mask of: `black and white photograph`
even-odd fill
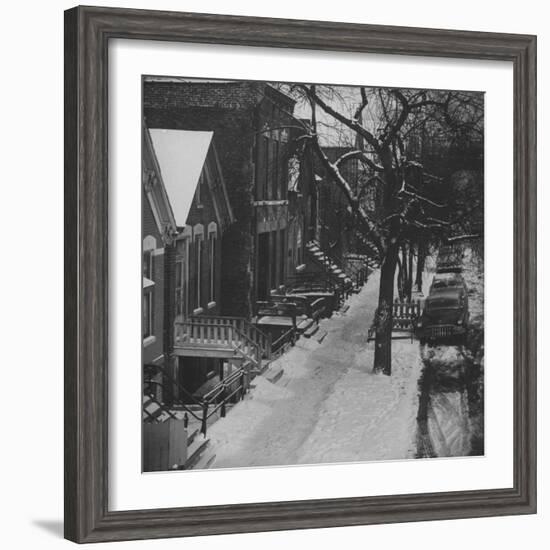
[[[143,259],[142,330],[142,413],[143,471],[236,468],[477,456],[484,455],[484,94],[478,91],[417,89],[187,78],[180,76],[144,76],[142,82],[142,255]]]

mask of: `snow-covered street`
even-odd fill
[[[484,403],[483,398],[484,379],[483,374],[483,313],[484,277],[482,252],[476,252],[470,247],[466,245],[463,256],[463,276],[468,289],[469,305],[469,327],[465,342],[458,345],[448,345],[424,346],[421,350],[421,355],[424,365],[420,386],[420,403],[418,419],[417,457],[447,457],[473,455],[482,455],[484,451],[483,414]]]
[[[360,293],[349,298],[349,310],[321,322],[321,330],[328,333],[320,344],[316,339],[300,339],[295,347],[272,364],[267,372],[253,380],[252,389],[244,400],[235,405],[227,416],[214,424],[208,433],[216,459],[212,468],[241,467],[414,458],[416,454],[416,419],[418,407],[418,382],[422,367],[418,342],[399,340],[393,343],[392,377],[372,374],[374,343],[367,344],[367,334],[376,307],[379,280],[378,273],[373,273]]]

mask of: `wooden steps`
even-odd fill
[[[209,439],[200,437],[196,437],[190,446],[188,446],[187,453],[187,460],[181,469],[187,470],[195,468],[206,451],[210,443]]]
[[[319,327],[318,323],[314,323],[303,332],[303,334],[306,338],[310,338],[319,331]]]

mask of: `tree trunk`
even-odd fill
[[[402,300],[403,302],[404,290],[404,278],[403,271],[402,262],[398,254],[397,257],[397,286],[398,296],[401,302]]]
[[[382,264],[381,269],[379,288],[379,299],[375,322],[376,329],[375,350],[373,372],[377,374],[381,372],[386,375],[391,375],[391,347],[392,325],[392,308],[394,292],[394,281],[399,249],[396,244],[391,244],[388,249],[387,253]]]
[[[426,253],[426,245],[421,239],[418,244],[417,259],[415,285],[417,291],[422,292],[423,277],[423,273],[425,265]]]
[[[403,298],[405,297],[407,281],[409,277],[408,270],[407,247],[406,243],[401,246],[401,265],[403,272],[402,280],[403,288]]]
[[[408,302],[412,300],[413,273],[413,247],[412,242],[409,246],[408,259],[408,264],[407,277],[405,285],[405,295]]]

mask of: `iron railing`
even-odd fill
[[[172,418],[177,418],[173,412],[176,407],[184,411],[183,422],[187,428],[190,416],[200,422],[202,434],[206,437],[208,421],[219,409],[221,417],[225,417],[228,403],[242,399],[248,390],[250,382],[250,364],[247,363],[230,374],[207,393],[199,398],[189,393],[162,367],[158,367],[162,375],[162,381],[146,380],[144,390],[146,395],[166,413]],[[171,407],[157,399],[152,390],[153,386],[160,386],[165,392],[169,384],[175,387],[186,396],[192,398],[191,403],[185,401],[178,396],[173,397]],[[148,421],[155,421],[154,417],[144,407],[144,413]]]

